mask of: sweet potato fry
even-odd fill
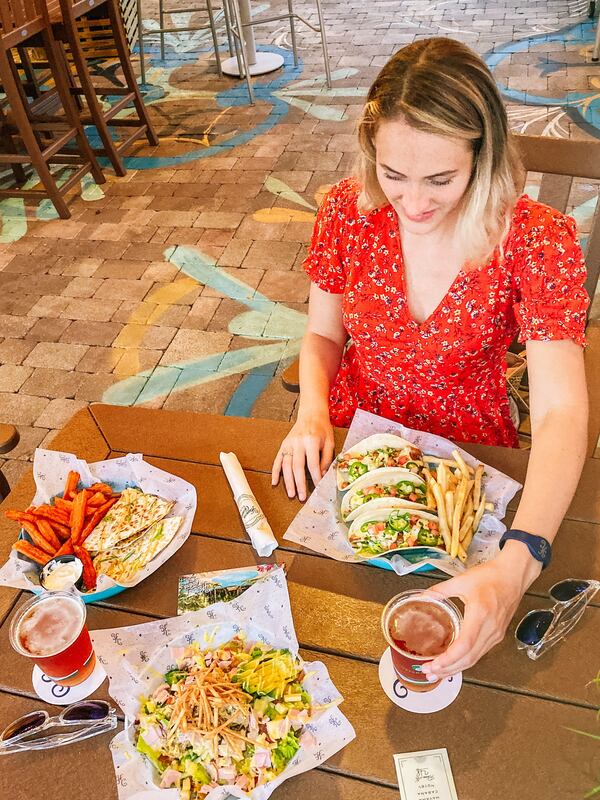
[[[83,562],[83,579],[86,589],[90,590],[95,588],[97,581],[97,575],[90,556],[87,550],[83,547],[76,545],[73,547],[75,555]]]
[[[60,541],[64,542],[70,538],[70,528],[68,525],[60,523],[54,520],[48,522],[53,529]]]
[[[86,507],[88,492],[83,490],[75,495],[70,519],[71,537],[75,543],[77,542],[83,528],[85,519]]]
[[[59,549],[61,545],[60,541],[53,529],[49,521],[43,518],[39,518],[37,521],[37,528],[39,532],[53,548],[53,552]]]
[[[39,531],[35,523],[32,523],[27,521],[23,521],[22,526],[24,530],[28,533],[36,547],[48,553],[51,558],[55,554],[55,549],[44,537]]]
[[[5,515],[8,519],[19,522],[26,520],[30,522],[35,522],[35,517],[32,513],[24,512],[20,512],[16,510],[5,510]]]
[[[97,490],[88,500],[88,507],[98,507],[102,505],[106,502],[107,496],[103,493]]]
[[[70,471],[67,477],[64,494],[64,498],[67,500],[71,499],[71,497],[75,492],[80,479],[80,474],[75,471]]]
[[[111,498],[104,503],[98,510],[102,512],[101,520],[105,516],[108,511],[117,501],[119,499],[120,495]]]
[[[77,545],[82,545],[85,540],[91,533],[97,525],[102,519],[105,515],[107,511],[101,511],[99,508],[86,522],[84,527],[81,532],[81,533],[76,542]]]
[[[63,524],[69,524],[69,513],[62,509],[47,505],[43,505],[32,510],[31,514],[36,517],[44,517],[50,520],[54,520]]]
[[[13,549],[21,553],[27,557],[43,566],[53,557],[39,548],[24,540],[19,540],[12,545]]]
[[[60,509],[64,509],[69,515],[71,511],[73,503],[71,500],[67,500],[58,496],[54,497],[54,507]]]
[[[74,553],[72,540],[69,537],[62,545],[58,551],[56,552],[55,557],[65,555],[72,554]]]
[[[96,483],[89,487],[88,486],[88,490],[94,493],[99,492],[109,496],[113,494],[113,489],[107,484],[99,482],[101,483]]]

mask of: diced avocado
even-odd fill
[[[189,775],[194,781],[204,785],[210,784],[211,779],[206,769],[200,762],[188,757],[183,757],[180,763],[185,775]]]
[[[165,680],[168,685],[171,686],[186,678],[188,674],[186,671],[175,669],[168,671],[165,675]]]
[[[263,717],[266,713],[269,702],[268,698],[264,697],[260,697],[255,700],[253,705],[255,713]]]
[[[141,753],[148,758],[148,759],[159,772],[163,772],[164,768],[159,761],[159,753],[151,748],[146,742],[140,733],[136,746],[136,749]]]

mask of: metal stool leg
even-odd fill
[[[291,38],[294,62],[294,66],[298,66],[298,59],[297,46],[295,26],[295,17],[293,7],[293,0],[288,0],[289,17]]]
[[[221,60],[220,58],[219,47],[213,10],[211,0],[206,0],[207,12],[208,14],[215,55],[218,76],[222,78]]]
[[[230,57],[234,57],[234,45],[231,30],[231,24],[230,17],[227,0],[223,0],[222,8],[228,42],[228,48]]]
[[[164,20],[165,15],[164,12],[164,0],[159,0],[159,23],[161,31],[160,34],[160,44],[161,60],[165,61],[165,38],[164,27],[165,29]]]
[[[597,62],[600,56],[600,20],[598,20],[596,24],[596,34],[594,47],[592,55],[592,61]]]
[[[143,28],[142,5],[141,0],[136,0],[138,24],[138,37],[140,60],[140,77],[142,85],[146,83],[145,57],[143,37],[144,33]]]
[[[240,69],[240,77],[245,77],[250,101],[253,106],[255,103],[255,98],[250,74],[244,37],[244,31],[242,25],[239,7],[236,0],[231,0],[231,5],[230,9],[234,20],[235,28],[233,28],[233,33],[236,40],[236,45],[239,44],[239,50],[241,55],[243,71],[243,75]]]
[[[325,69],[327,88],[332,88],[331,76],[327,43],[326,38],[325,27],[322,10],[321,0],[316,0],[316,3],[319,20],[319,25]]]

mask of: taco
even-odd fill
[[[418,475],[422,474],[424,467],[423,456],[420,449],[401,437],[391,434],[374,434],[358,443],[348,450],[337,456],[336,463],[338,489],[343,492],[356,480],[370,471],[384,467],[400,467]]]
[[[440,532],[438,517],[433,514],[408,507],[400,501],[396,500],[385,508],[376,509],[371,512],[368,508],[351,523],[348,534],[348,540],[356,554],[368,559],[379,556],[385,553],[412,547],[427,547],[444,549],[444,541]]]
[[[368,507],[369,512],[379,508],[388,506],[391,498],[402,500],[407,507],[421,509],[426,505],[427,499],[426,485],[424,480],[419,476],[404,469],[383,467],[367,473],[353,482],[349,489],[343,497],[341,505],[341,516],[343,521],[351,522]]]

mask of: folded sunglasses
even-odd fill
[[[549,591],[549,595],[555,602],[552,608],[544,610],[533,610],[527,613],[516,627],[515,636],[519,650],[526,650],[528,657],[535,660],[569,633],[582,616],[585,609],[600,588],[600,582],[593,580],[565,579],[553,585]]]

